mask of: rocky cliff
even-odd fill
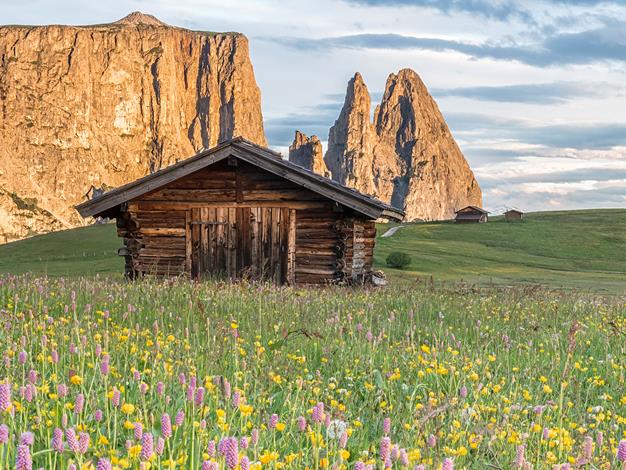
[[[454,139],[438,107],[417,73],[409,69],[405,69],[389,76],[381,103],[375,109],[373,123],[370,119],[371,102],[369,93],[361,75],[357,73],[349,82],[345,101],[339,117],[329,132],[328,148],[324,159],[335,180],[385,201],[405,210],[408,220],[438,220],[452,218],[455,210],[467,205],[482,205],[481,191],[469,166]]]
[[[85,27],[63,26],[0,26],[0,243],[29,235],[84,223],[72,207],[86,198],[96,189],[115,187],[161,168],[230,137],[240,135],[261,145],[266,145],[258,90],[249,56],[247,39],[242,34],[197,32],[169,26],[148,15],[134,13],[115,23]]]
[[[310,138],[296,129],[293,144],[289,148],[289,161],[321,175],[330,178],[330,174],[323,159],[323,150],[322,145],[317,136],[313,135]]]

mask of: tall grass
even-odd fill
[[[434,288],[420,284],[378,289],[290,289],[266,285],[153,281],[129,283],[108,279],[69,280],[24,276],[0,277],[0,380],[12,396],[0,418],[9,435],[4,443],[0,432],[0,468],[15,468],[18,452],[27,452],[35,467],[67,469],[69,465],[129,468],[236,468],[291,468],[388,468],[439,467],[447,457],[458,468],[547,468],[560,463],[618,467],[617,448],[626,431],[625,357],[626,311],[624,300],[529,289]],[[63,435],[61,446],[52,447],[54,431]],[[174,423],[171,437],[163,426],[167,417]],[[73,442],[73,432],[82,437],[82,446]]]

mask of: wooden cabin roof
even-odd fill
[[[505,214],[512,213],[522,214],[523,216],[523,212],[519,210],[515,209],[510,209],[506,211]]]
[[[156,172],[109,191],[100,196],[75,206],[82,217],[106,215],[114,208],[124,203],[229,157],[235,157],[286,179],[373,219],[384,218],[401,221],[404,217],[403,211],[318,174],[283,159],[280,154],[241,138],[237,137]]]
[[[456,211],[454,212],[457,214],[464,212],[466,212],[468,209],[471,210],[484,214],[488,214],[489,212],[479,207],[471,205],[470,205]]]

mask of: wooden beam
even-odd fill
[[[288,247],[288,252],[287,257],[288,261],[287,274],[287,281],[292,287],[295,283],[295,276],[296,232],[296,222],[297,212],[294,208],[289,211]]]

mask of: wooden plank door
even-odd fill
[[[287,208],[247,207],[226,207],[222,208],[195,208],[188,211],[187,220],[187,267],[193,278],[208,277],[224,277],[234,279],[245,277],[269,280],[278,284],[294,281],[293,273],[295,262],[295,210]]]

